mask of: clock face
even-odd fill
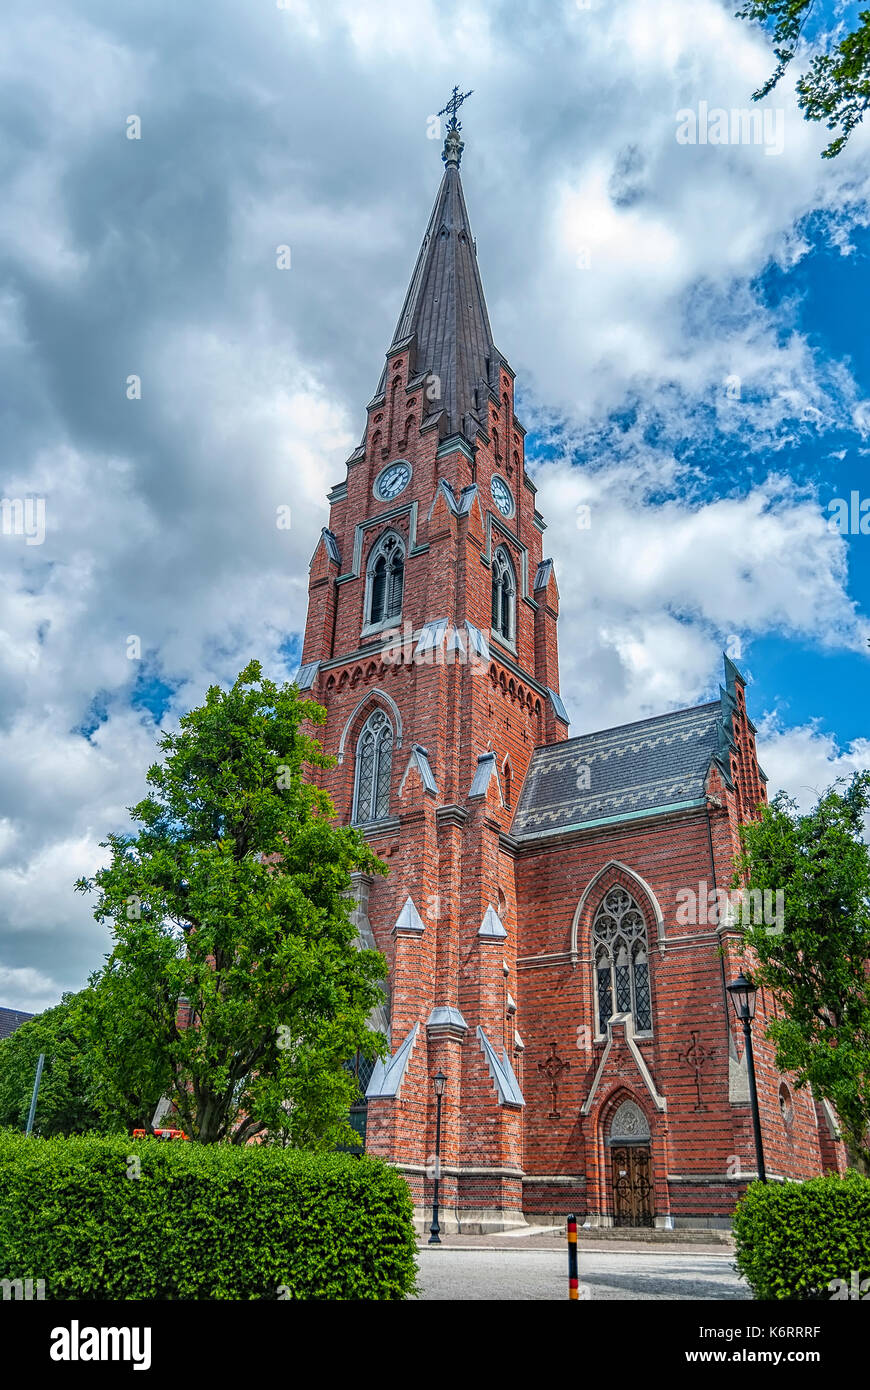
[[[491,483],[491,491],[494,502],[499,510],[506,518],[512,515],[514,508],[513,498],[509,488],[502,478],[494,476]]]
[[[376,481],[374,490],[377,497],[382,500],[390,500],[396,497],[404,490],[411,478],[411,468],[407,463],[399,462],[389,466],[382,471]]]

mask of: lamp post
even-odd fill
[[[45,1054],[40,1053],[38,1059],[35,1081],[30,1105],[28,1118],[25,1132],[27,1136],[31,1135],[33,1127],[41,1079],[45,1057]]]
[[[433,1198],[433,1219],[430,1228],[429,1244],[440,1243],[440,1229],[438,1216],[439,1210],[440,1154],[441,1126],[441,1105],[447,1078],[445,1074],[440,1069],[433,1079],[434,1091],[436,1099],[436,1137],[435,1170]]]
[[[744,1034],[750,1099],[759,1181],[767,1182],[762,1140],[756,1083],[754,1057],[751,1035],[751,1025],[755,1012],[757,987],[741,973],[738,977],[726,986],[732,1000],[737,1018],[742,1023]]]

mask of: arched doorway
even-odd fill
[[[618,1107],[612,1117],[606,1142],[609,1155],[614,1226],[629,1226],[652,1227],[654,1223],[654,1193],[653,1189],[649,1124],[641,1108],[632,1099],[626,1099]]]

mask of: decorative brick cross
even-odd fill
[[[701,1071],[714,1054],[713,1050],[707,1051],[698,1042],[698,1030],[691,1030],[692,1041],[679,1057],[693,1070],[697,1096],[697,1102],[693,1109],[697,1111],[704,1111],[708,1108],[702,1103],[701,1086]]]
[[[539,1062],[538,1067],[547,1077],[550,1083],[551,1091],[551,1109],[547,1117],[553,1119],[561,1118],[560,1113],[557,1109],[558,1080],[562,1072],[570,1069],[570,1063],[563,1061],[556,1056],[557,1043],[554,1041],[550,1043],[551,1052],[544,1062]]]

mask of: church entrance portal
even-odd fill
[[[649,1125],[643,1113],[634,1101],[626,1100],[619,1106],[612,1119],[607,1143],[610,1153],[613,1220],[616,1227],[630,1226],[652,1227],[654,1223],[653,1191]]]

